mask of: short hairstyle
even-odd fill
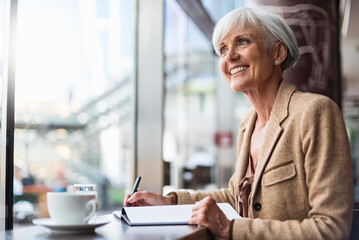
[[[268,51],[278,40],[285,45],[287,49],[287,56],[281,65],[282,71],[295,65],[299,57],[299,51],[295,35],[283,18],[276,14],[258,9],[255,10],[250,8],[238,8],[225,15],[215,26],[212,40],[213,46],[217,54],[220,55],[219,50],[219,46],[221,42],[230,32],[243,29],[245,27],[252,27],[257,30],[266,39]]]

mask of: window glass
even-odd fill
[[[352,166],[353,170],[354,192],[354,201],[359,203],[359,113],[359,108],[356,100],[345,99],[342,105],[343,110],[342,110],[347,130],[351,147]]]
[[[219,116],[219,107],[220,101],[218,93],[219,81],[225,81],[221,76],[218,65],[219,59],[215,54],[210,40],[206,38],[201,31],[186,14],[174,0],[167,0],[165,10],[165,35],[164,39],[165,59],[165,93],[164,116],[164,139],[163,152],[165,167],[165,184],[170,185],[168,191],[172,188],[211,189],[222,183],[222,178],[229,178],[233,172],[233,167],[235,163],[235,150],[229,155],[227,154],[233,146],[232,139],[229,147],[224,147],[217,143],[217,137],[231,133],[231,136],[236,136],[237,132],[231,132],[238,127],[227,126],[221,127],[219,119],[227,116]],[[215,23],[225,14],[234,8],[243,5],[243,1],[209,1],[203,0],[202,4]],[[234,96],[229,88],[227,97],[232,99],[233,103],[230,116],[233,120],[231,122],[238,126],[245,112],[250,105],[243,94],[238,94]],[[223,171],[226,167],[221,165],[227,161],[232,162],[226,177],[219,177],[219,171]],[[222,128],[230,129],[230,132],[220,132]],[[232,106],[220,106],[227,109]],[[217,161],[224,158],[228,160]]]
[[[349,138],[351,149],[352,166],[354,186],[354,201],[359,203],[359,83],[358,79],[359,73],[357,65],[359,54],[359,45],[358,43],[359,35],[356,18],[351,13],[347,23],[343,24],[342,30],[340,37],[341,73],[342,102],[341,106]],[[353,9],[358,9],[359,2],[355,2],[355,7],[349,8],[347,7],[343,14],[349,16],[348,12],[357,12]],[[351,2],[343,1],[343,7],[345,4],[349,6]]]
[[[218,22],[222,16],[223,16],[228,13],[232,10],[236,8],[241,7],[245,5],[246,0],[228,0],[224,1],[218,0],[201,0],[201,2],[203,6],[206,10],[214,22]]]
[[[124,189],[130,187],[133,169],[133,145],[134,133],[133,108],[134,34],[134,0],[18,0],[18,19],[16,61],[14,169],[14,223],[30,222],[33,218],[48,217],[46,202],[46,192],[71,190],[76,183],[96,183],[101,212],[121,205],[124,197]]]
[[[216,82],[213,69],[214,57],[211,43],[189,17],[185,14],[176,1],[168,0],[165,4],[165,65],[165,93],[164,116],[164,140],[163,153],[165,164],[165,185],[169,184],[176,188],[181,187],[197,189],[208,187],[215,182],[213,171],[216,160],[216,149],[213,138],[217,123],[216,112]]]

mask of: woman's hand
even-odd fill
[[[222,211],[218,206],[213,198],[207,197],[202,200],[196,203],[192,210],[192,217],[188,221],[189,224],[194,224],[207,227],[211,232],[215,236],[221,239],[229,239],[229,234],[230,222]]]
[[[139,189],[132,197],[130,193],[125,196],[124,207],[127,207],[128,203],[131,203],[131,206],[146,206],[165,205],[171,205],[175,204],[174,201],[175,201],[174,196],[163,196],[160,194],[155,193],[146,191]]]

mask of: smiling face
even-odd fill
[[[274,64],[275,58],[274,54],[268,52],[266,42],[262,35],[257,31],[255,29],[246,27],[240,31],[232,31],[221,41],[219,46],[220,60],[220,68],[229,84],[234,91],[247,93],[248,91],[255,90],[260,90],[261,88],[265,88],[266,84],[274,78],[278,78],[278,76],[274,76],[274,70],[275,66]]]

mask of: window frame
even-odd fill
[[[17,12],[18,0],[5,0],[4,43],[4,50],[3,54],[4,58],[3,67],[2,98],[2,105],[1,128],[2,133],[1,164],[0,170],[1,178],[1,185],[6,187],[1,188],[1,200],[1,207],[5,203],[3,208],[4,212],[1,214],[1,218],[6,220],[1,222],[1,229],[5,224],[5,230],[9,230],[13,229],[13,179],[14,163],[13,159],[14,137],[14,106],[15,84],[15,45],[17,22]]]

